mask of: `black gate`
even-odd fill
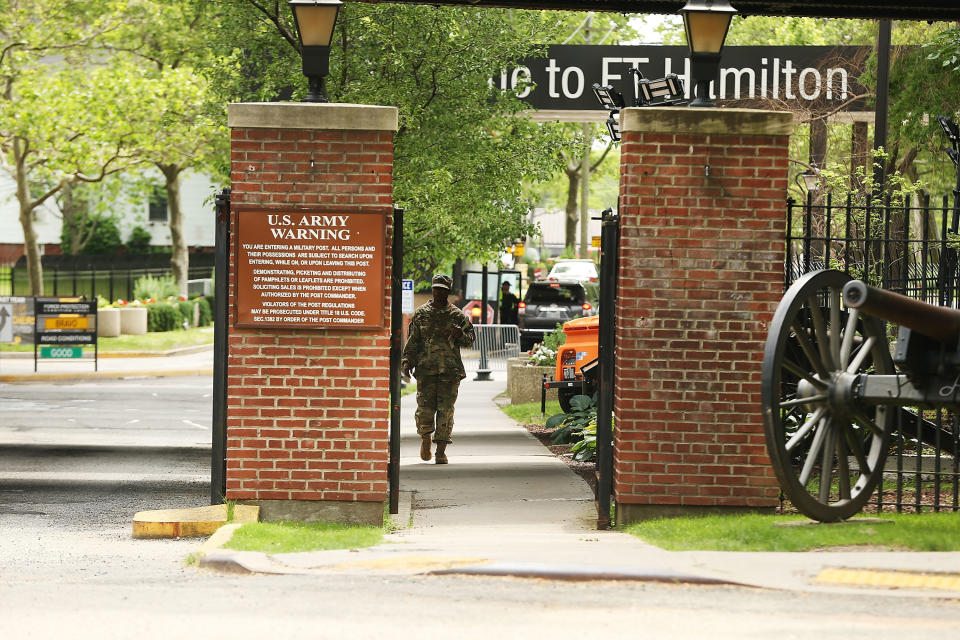
[[[958,307],[958,269],[957,250],[949,241],[956,228],[959,202],[952,209],[946,196],[936,202],[926,195],[916,203],[899,203],[889,198],[878,200],[865,197],[859,201],[852,195],[837,204],[829,195],[817,201],[811,195],[803,205],[788,200],[787,257],[784,273],[785,289],[804,273],[821,269],[836,269],[874,285],[934,304]],[[874,503],[877,511],[918,512],[960,510],[958,491],[960,484],[960,427],[957,416],[947,410],[906,407],[897,414],[890,452]],[[896,327],[887,326],[888,339],[895,344]]]

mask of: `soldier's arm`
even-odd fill
[[[455,344],[460,347],[467,347],[473,344],[475,337],[475,330],[472,324],[465,314],[461,312],[459,314],[459,322],[458,327],[461,331],[462,335],[454,339]]]
[[[402,352],[401,363],[401,370],[415,369],[417,365],[418,356],[422,343],[422,338],[418,322],[412,321],[409,326],[409,332],[407,341]]]

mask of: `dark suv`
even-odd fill
[[[596,315],[599,293],[598,287],[595,283],[570,280],[557,280],[555,281],[537,281],[530,284],[519,307],[519,325],[521,330],[520,345],[521,351],[528,351],[535,344],[543,341],[544,336],[566,321],[585,316]]]

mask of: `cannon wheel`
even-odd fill
[[[838,271],[818,271],[803,276],[791,286],[779,304],[769,330],[762,370],[762,403],[767,447],[774,469],[784,493],[802,514],[825,523],[849,518],[859,512],[871,496],[881,477],[895,412],[892,407],[859,405],[837,382],[840,372],[887,374],[895,373],[882,322],[841,305],[841,288],[852,278]]]

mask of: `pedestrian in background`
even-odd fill
[[[460,382],[466,375],[459,349],[473,344],[475,331],[467,316],[448,300],[453,283],[449,276],[437,273],[432,280],[432,300],[418,308],[414,313],[410,323],[408,339],[402,353],[401,368],[403,377],[409,377],[412,372],[417,381],[417,407],[415,418],[417,430],[422,439],[420,454],[423,460],[431,460],[431,438],[436,445],[435,460],[436,464],[447,464],[446,447],[451,441],[455,403]]]
[[[500,319],[500,324],[518,324],[518,308],[519,298],[510,291],[511,286],[509,281],[504,281],[501,286]]]

